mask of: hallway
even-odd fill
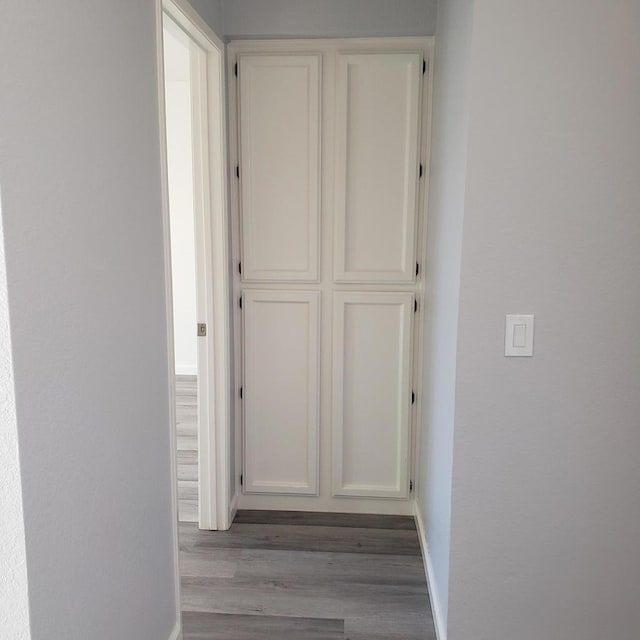
[[[409,517],[289,512],[240,511],[230,530],[225,532],[200,531],[193,523],[180,523],[180,559],[184,640],[384,640],[433,640],[435,636],[418,539],[413,519]]]
[[[176,376],[180,561],[184,640],[433,640],[435,636],[417,533],[412,517],[266,511],[240,511],[228,532],[200,531],[197,526],[197,397],[195,376]]]

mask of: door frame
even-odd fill
[[[228,529],[231,523],[229,504],[230,417],[231,339],[229,296],[230,291],[227,186],[226,93],[224,44],[205,23],[186,0],[156,0],[156,29],[162,196],[163,233],[165,276],[169,405],[172,476],[172,505],[175,516],[173,528],[176,576],[176,596],[179,615],[178,522],[176,408],[171,255],[163,49],[163,19],[166,15],[205,52],[204,64],[195,63],[191,68],[201,80],[191,98],[200,108],[194,109],[194,209],[196,228],[202,232],[196,243],[197,269],[199,280],[199,322],[206,322],[208,336],[199,338],[198,353],[199,394],[198,427],[198,449],[199,527],[204,530]]]

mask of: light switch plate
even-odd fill
[[[510,357],[529,357],[533,355],[534,321],[534,315],[510,314],[506,316],[505,345],[505,356]]]

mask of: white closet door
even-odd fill
[[[370,293],[338,292],[334,294],[333,492],[337,496],[385,497],[404,498],[408,496],[408,457],[411,396],[411,362],[413,293]]]
[[[320,125],[320,79],[321,59],[319,55],[241,55],[238,64],[239,83],[240,187],[242,238],[242,278],[248,281],[317,281],[319,274]]]
[[[370,54],[339,54],[337,65],[337,129],[334,275],[336,282],[412,282],[415,277],[419,159],[419,121],[423,53],[390,52]]]
[[[244,489],[247,493],[318,494],[319,366],[319,292],[300,292],[245,290],[243,294],[244,342]]]

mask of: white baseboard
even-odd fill
[[[428,548],[424,522],[418,502],[414,500],[414,517],[417,529],[424,564],[427,583],[431,604],[437,640],[447,640],[447,628],[445,619],[443,613],[440,595],[435,579],[434,570]]]
[[[198,375],[198,370],[197,365],[183,365],[175,364],[175,371],[176,375]]]
[[[176,624],[169,637],[169,640],[182,640],[181,623],[180,619],[176,623]]]

